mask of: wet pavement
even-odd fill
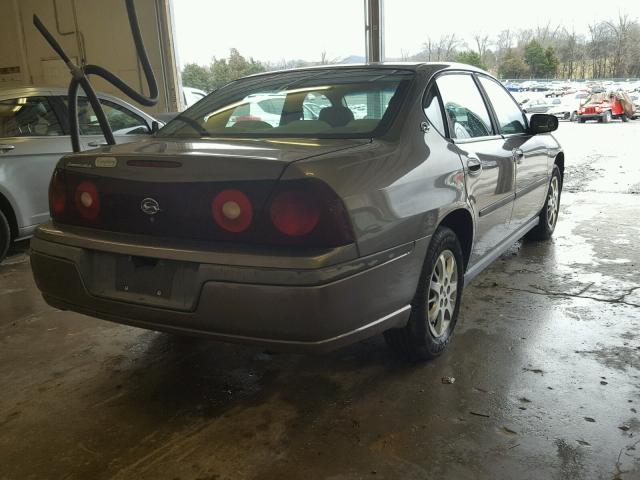
[[[32,279],[23,243],[0,268],[0,479],[307,479],[503,479],[640,479],[640,258],[640,161],[637,154],[640,122],[578,125],[562,122],[558,136],[567,151],[567,169],[560,221],[553,241],[546,243],[518,242],[465,290],[461,315],[450,350],[436,362],[409,365],[391,355],[379,337],[324,356],[273,354],[255,348],[188,339],[116,325],[48,307],[41,299]],[[456,382],[446,383],[442,377],[454,377]]]

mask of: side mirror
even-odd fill
[[[151,122],[151,132],[149,133],[153,134],[157,133],[159,129],[159,122],[154,120],[154,121]]]
[[[534,135],[536,134],[547,133],[552,132],[558,129],[559,122],[557,118],[553,115],[543,114],[535,114],[530,117],[529,123],[529,132]]]

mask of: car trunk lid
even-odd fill
[[[292,162],[349,148],[368,142],[368,140],[265,139],[257,140],[163,140],[152,139],[142,142],[113,146],[69,156],[62,159],[56,174],[60,177],[68,207],[61,213],[53,212],[54,222],[117,232],[163,237],[218,241],[234,241],[259,243],[262,234],[260,222],[267,202],[285,168]],[[213,200],[222,192],[241,191],[251,205],[252,225],[244,232],[225,231],[213,220]],[[82,201],[91,205],[87,208],[82,207]]]

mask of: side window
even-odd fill
[[[136,114],[114,103],[107,100],[99,99],[108,120],[115,135],[134,134],[142,134],[149,133],[149,128],[144,119]],[[78,109],[79,127],[81,135],[102,135],[102,131],[94,111],[86,97],[78,97]],[[65,104],[68,102],[65,97]]]
[[[114,134],[145,134],[150,132],[149,128],[146,122],[142,117],[120,105],[107,100],[100,99],[105,114],[112,128]]]
[[[480,81],[488,96],[495,111],[502,134],[511,134],[524,133],[526,130],[526,121],[522,112],[510,95],[495,81],[481,76]]]
[[[442,106],[437,87],[434,85],[429,90],[425,96],[423,108],[428,120],[441,135],[445,136],[444,119],[442,115]]]
[[[14,99],[0,101],[0,137],[35,136],[56,136],[63,135],[62,129],[55,113],[46,97],[22,97]]]
[[[480,82],[488,96],[495,111],[502,133],[507,134],[525,133],[526,129],[526,121],[524,116],[519,107],[507,92],[496,81],[480,76]]]
[[[490,117],[483,99],[471,75],[465,74],[445,74],[438,78],[436,82],[443,101],[451,138],[471,138],[489,136],[493,134]]]

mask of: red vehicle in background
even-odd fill
[[[583,123],[588,120],[597,120],[598,122],[607,123],[616,118],[621,119],[624,123],[634,116],[635,111],[635,107],[633,103],[625,92],[611,92],[607,93],[595,93],[588,97],[583,105],[577,110],[577,119],[579,123]]]

